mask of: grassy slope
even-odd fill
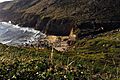
[[[92,39],[87,39],[87,38],[80,40],[79,39],[73,47],[75,48],[71,48],[70,51],[62,53],[54,51],[54,54],[52,60],[51,57],[51,50],[46,50],[48,49],[43,50],[39,50],[23,48],[18,48],[6,46],[1,44],[0,47],[0,79],[15,79],[19,80],[19,79],[23,80],[26,79],[30,80],[45,79],[50,79],[54,80],[61,79],[67,79],[72,80],[72,79],[91,80],[119,80],[120,78],[120,36],[120,32],[107,32],[109,33],[102,34]]]

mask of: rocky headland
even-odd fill
[[[11,1],[0,3],[0,21],[10,22],[13,24],[18,25],[22,27],[28,27],[36,29],[46,34],[48,36],[44,39],[38,39],[36,45],[31,45],[25,44],[25,47],[21,46],[17,47],[0,44],[0,80],[120,80],[120,0],[15,0]],[[43,46],[48,48],[42,48]]]
[[[120,19],[120,9],[119,11],[120,6],[120,4],[119,6],[120,1],[116,0],[112,1],[114,0],[13,0],[15,1],[11,1],[0,3],[0,20],[3,21],[12,21],[13,24],[19,24],[20,26],[27,27],[32,27],[40,31],[49,35],[62,36],[68,36],[70,33],[72,28],[74,30],[74,34],[76,34],[78,38],[82,38],[86,36],[97,34],[109,31],[120,27],[119,25],[120,25],[119,21]]]

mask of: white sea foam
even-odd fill
[[[8,40],[10,41],[2,41],[2,44],[8,44],[12,42],[12,40]]]
[[[32,29],[34,28],[22,27],[18,26],[20,25],[15,25],[11,24],[11,21],[7,22],[9,23],[5,22],[0,22],[0,43],[7,44],[12,44],[10,45],[15,44],[16,46],[16,44],[20,45],[21,44],[27,44],[25,43],[30,44],[34,42],[38,41],[38,39],[46,37],[46,35],[37,30]]]

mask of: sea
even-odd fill
[[[11,21],[7,22],[0,22],[0,43],[8,45],[17,46],[18,45],[31,44],[29,45],[34,44],[37,42],[37,41],[46,37],[46,35],[37,30],[36,30],[32,28],[24,27],[20,27],[19,25],[15,25],[11,23]]]

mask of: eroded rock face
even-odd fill
[[[119,21],[120,19],[120,1],[118,0],[16,0],[14,1],[0,3],[0,20],[3,21],[7,21],[11,20],[13,23],[18,24],[25,27],[32,27],[41,31],[48,34],[53,35],[69,35],[71,28],[75,28],[76,30],[76,27],[82,31],[86,30],[83,33],[83,35],[86,31],[88,35],[92,30],[93,34],[95,30],[96,31],[102,26],[94,25],[94,26],[85,22],[90,22],[90,23],[98,21],[107,21],[107,25],[109,23],[109,21]],[[106,28],[106,32],[109,27],[107,26],[103,29],[105,30]],[[113,27],[117,25],[111,25],[109,25]],[[84,24],[84,26],[83,25],[80,25],[82,24]],[[88,26],[85,26],[85,25],[87,25],[88,24]],[[99,24],[103,24],[103,22],[102,23]],[[80,24],[79,26],[79,22]],[[118,25],[120,24],[116,24]],[[80,31],[79,33],[81,33]]]
[[[53,19],[50,21],[48,23],[46,27],[46,34],[55,35],[61,36],[65,36],[69,35],[72,28],[73,26],[74,28],[74,24],[71,23],[73,23],[72,20],[67,19],[69,18],[64,18],[62,19]]]

